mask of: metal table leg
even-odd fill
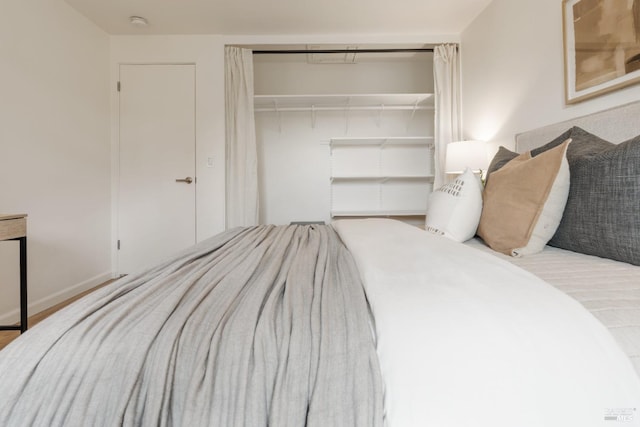
[[[27,239],[25,235],[24,237],[19,238],[20,246],[20,314],[21,318],[20,325],[20,330],[22,334],[28,329],[28,310],[27,287]]]
[[[19,241],[20,249],[19,247],[20,257],[20,325],[0,325],[0,330],[19,330],[22,334],[28,329],[28,310],[27,287],[27,241],[26,236],[22,237],[10,239],[5,239],[8,240]]]

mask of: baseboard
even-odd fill
[[[114,276],[112,272],[108,271],[95,276],[89,279],[55,293],[54,294],[28,304],[28,312],[29,316],[36,314],[66,300],[84,291],[88,290],[113,278]],[[20,319],[20,315],[19,308],[0,315],[0,324],[2,325],[18,323]]]

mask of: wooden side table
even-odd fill
[[[27,310],[27,249],[26,226],[26,214],[20,214],[12,215],[0,214],[0,241],[13,240],[19,241],[20,247],[20,325],[0,325],[0,330],[18,330],[22,333],[27,330],[27,321],[28,317]]]

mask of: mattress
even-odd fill
[[[476,238],[467,242],[468,245],[509,261],[539,277],[579,302],[602,323],[607,327],[625,353],[629,356],[636,371],[640,376],[640,267],[616,261],[583,254],[548,246],[540,253],[519,258],[510,257],[494,251],[485,245],[481,240]]]

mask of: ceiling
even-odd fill
[[[277,34],[448,34],[459,34],[492,0],[64,0],[71,6],[94,22],[108,33],[116,35],[133,34],[226,34],[230,35]],[[142,28],[132,26],[129,22],[129,16],[141,16],[147,19],[148,25]]]

